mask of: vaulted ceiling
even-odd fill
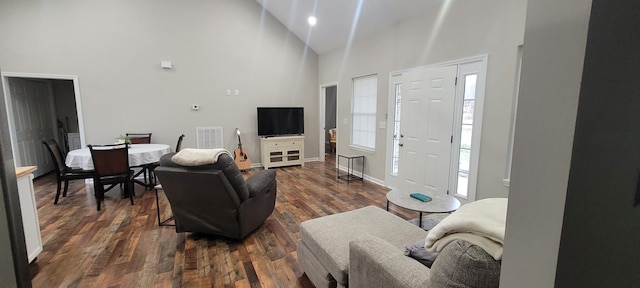
[[[255,0],[284,25],[318,54],[323,54],[337,48],[346,46],[349,41],[377,32],[397,22],[417,14],[442,2],[442,0]],[[308,20],[309,16],[316,16],[317,24],[313,27],[309,25]]]

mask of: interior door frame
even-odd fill
[[[2,79],[3,89],[5,95],[4,99],[7,110],[7,118],[9,126],[9,130],[12,146],[12,151],[15,160],[18,154],[17,147],[17,141],[13,111],[11,103],[12,97],[8,84],[9,78],[25,78],[49,80],[69,80],[73,81],[75,100],[78,122],[78,128],[82,147],[86,145],[85,138],[84,125],[78,75],[72,75],[48,74],[32,73],[10,72],[2,72],[0,75]]]
[[[0,240],[0,252],[4,255],[0,261],[0,265],[4,268],[0,273],[5,283],[9,285],[13,284],[17,287],[31,287],[31,278],[23,227],[17,183],[14,166],[13,155],[9,155],[9,146],[12,146],[10,139],[6,139],[6,134],[3,133],[5,137],[0,138],[0,162],[4,163],[0,169],[0,203],[4,204],[4,209],[0,208],[0,231],[3,234]],[[6,101],[0,102],[0,114],[7,112]],[[0,130],[8,129],[8,123],[0,122]],[[0,92],[0,97],[5,99],[3,83],[0,83],[3,88]]]
[[[324,162],[325,160],[325,156],[326,118],[326,112],[325,114],[326,106],[326,88],[336,86],[336,122],[337,124],[338,107],[337,102],[338,104],[338,82],[329,82],[320,85],[319,88],[319,122],[319,161]],[[337,142],[336,144],[336,156],[337,154]]]

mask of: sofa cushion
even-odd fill
[[[460,240],[457,240],[448,244],[440,253],[434,262],[431,268],[431,272],[430,287],[457,288],[480,288],[499,287],[499,282],[501,265],[501,261],[495,259],[481,248],[468,242]]]
[[[430,269],[411,258],[404,256],[401,251],[384,240],[374,236],[368,235],[363,235],[350,242],[349,267],[349,287],[425,287],[438,288],[429,286],[430,276]]]
[[[403,219],[375,206],[366,207],[347,212],[330,215],[302,222],[300,226],[300,233],[301,241],[305,243],[310,251],[325,267],[333,276],[340,285],[348,285],[349,243],[360,235],[369,234],[381,238],[401,251],[408,245],[412,244],[415,240],[426,236],[427,232]]]

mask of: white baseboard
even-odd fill
[[[368,181],[383,187],[387,188],[383,180],[378,179],[370,176],[366,174],[364,174],[364,179]],[[347,173],[347,167],[343,166],[338,166],[339,170],[344,172]],[[353,171],[357,173],[354,175],[358,176],[360,171]]]
[[[304,160],[305,164],[307,162],[316,162],[320,161],[318,157],[315,157],[311,158],[305,158]],[[252,163],[251,168],[261,168],[264,166],[260,163]]]
[[[385,181],[369,176],[371,175],[364,174],[364,179],[375,184],[383,187],[388,188],[390,188],[385,185]],[[305,158],[304,162],[316,162],[320,161],[318,157],[315,157],[311,158]],[[252,163],[251,168],[259,168],[263,167],[261,163]],[[344,172],[347,173],[347,167],[343,166],[339,166],[339,169]],[[361,172],[359,171],[354,171],[357,172]]]

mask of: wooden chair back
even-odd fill
[[[120,175],[129,173],[128,148],[128,144],[114,144],[112,145],[88,145],[90,150],[94,166],[95,173],[97,178],[108,176]]]
[[[151,137],[152,133],[126,133],[126,136],[129,137],[131,145],[132,144],[150,144],[151,142]]]
[[[44,144],[48,151],[54,163],[53,163],[55,167],[56,173],[59,175],[61,171],[65,169],[66,165],[63,157],[60,148],[55,140],[51,140],[41,142]]]

